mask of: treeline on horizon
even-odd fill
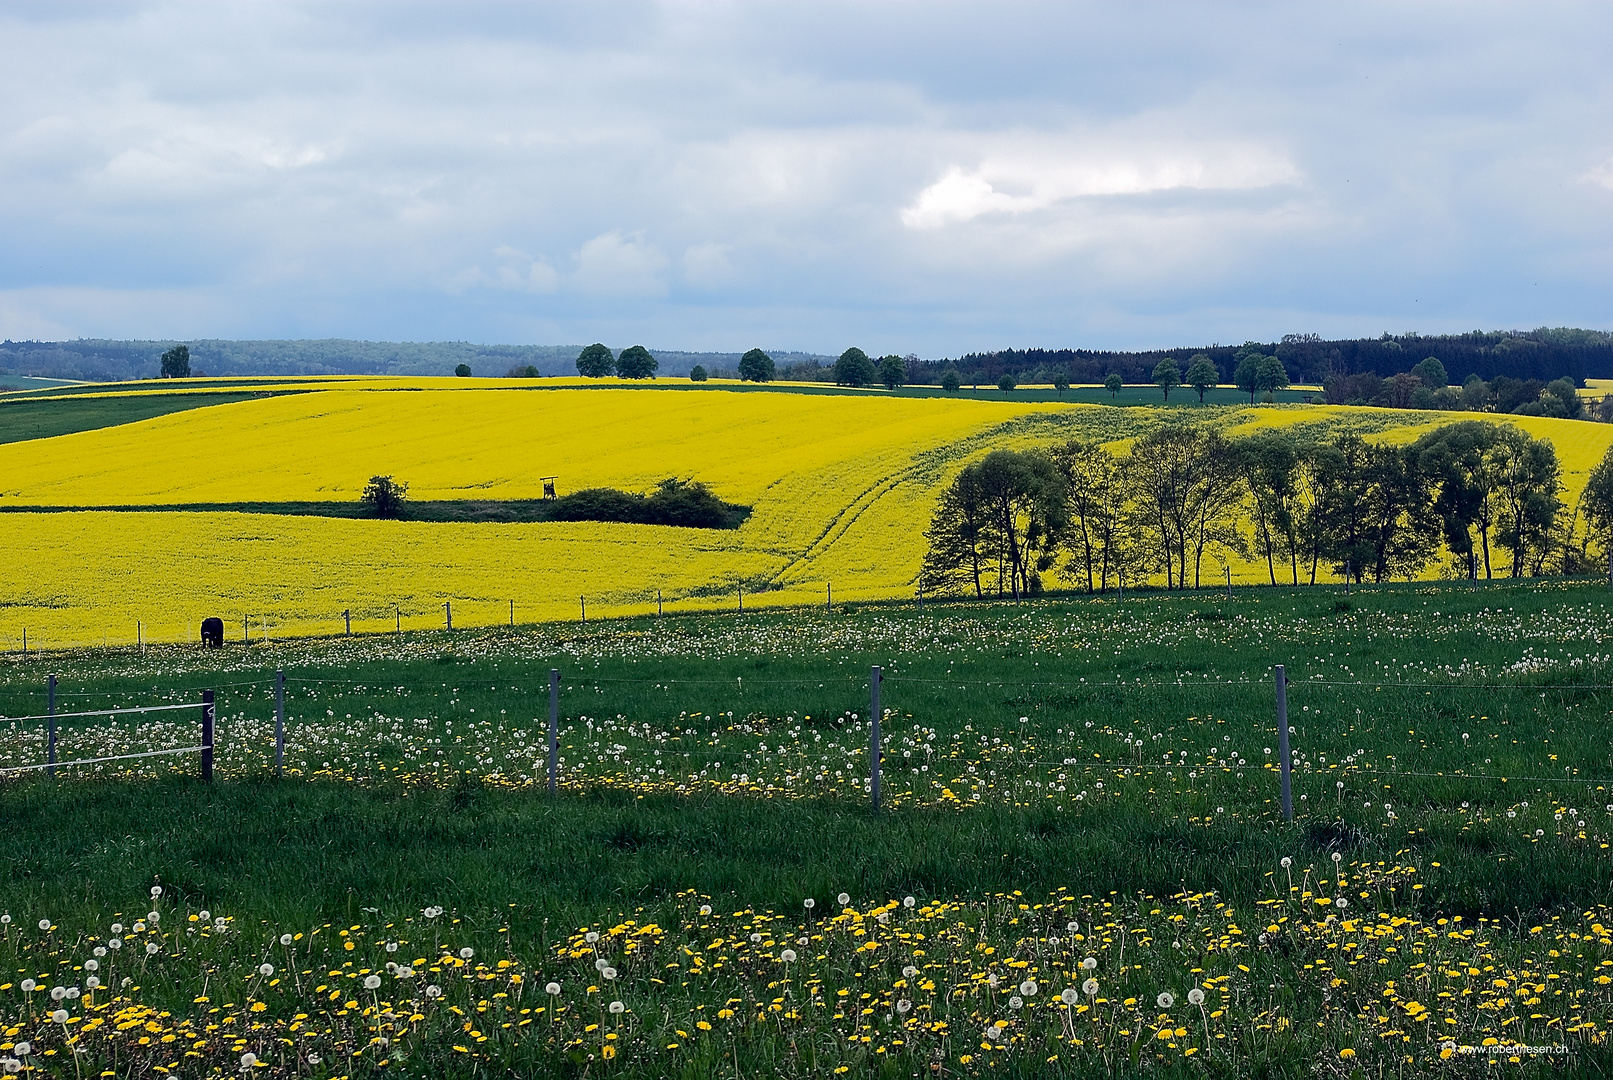
[[[903,357],[905,385],[939,385],[945,372],[953,371],[963,385],[997,386],[1006,375],[1019,384],[1101,383],[1112,373],[1128,384],[1148,384],[1159,362],[1174,358],[1185,370],[1195,356],[1204,355],[1217,367],[1222,384],[1232,384],[1240,356],[1254,350],[1280,359],[1293,383],[1340,386],[1354,401],[1366,397],[1345,381],[1373,376],[1388,381],[1430,358],[1439,360],[1453,383],[1460,386],[1474,376],[1491,383],[1497,377],[1546,383],[1566,376],[1582,387],[1588,378],[1613,378],[1613,332],[1569,328],[1540,328],[1529,331],[1479,331],[1451,335],[1385,334],[1377,338],[1325,340],[1313,334],[1289,334],[1278,341],[1134,351],[1032,348],[969,353],[954,359],[924,360],[910,352]],[[161,354],[179,343],[189,345],[193,374],[218,376],[344,374],[448,375],[463,363],[477,376],[501,376],[519,368],[547,377],[573,375],[581,346],[479,345],[466,342],[375,342],[344,339],[147,341],[82,339],[73,341],[0,341],[0,373],[93,381],[115,381],[158,377]],[[662,376],[685,376],[699,365],[713,377],[737,377],[743,353],[655,351]],[[835,382],[835,356],[770,350],[780,380]]]
[[[1446,579],[1579,575],[1613,553],[1613,449],[1596,466],[1575,506],[1562,501],[1561,467],[1552,444],[1510,425],[1464,420],[1438,427],[1407,446],[1372,443],[1351,432],[1325,437],[1271,428],[1231,441],[1211,427],[1172,422],[1152,430],[1119,455],[1097,442],[1072,440],[1050,450],[998,449],[964,468],[944,492],[930,523],[919,585],[924,592],[984,596],[1037,595],[1049,575],[1091,593],[1158,583],[1171,590],[1219,585],[1233,561],[1262,563],[1271,584],[1413,580],[1431,570]]]

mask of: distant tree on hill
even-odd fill
[[[1117,400],[1117,396],[1123,386],[1123,380],[1119,373],[1111,372],[1105,377],[1103,385],[1112,394],[1112,400]]]
[[[534,365],[529,364],[522,366],[517,366],[510,368],[507,374],[506,378],[536,378],[540,377],[539,369]]]
[[[1162,389],[1165,401],[1168,402],[1170,390],[1181,383],[1182,374],[1179,366],[1174,358],[1166,358],[1153,368],[1152,376],[1154,383]]]
[[[753,348],[742,356],[738,369],[740,378],[745,381],[764,383],[772,381],[776,376],[775,363],[768,354],[759,348]]]
[[[999,379],[997,383],[998,389],[1004,392],[1010,392],[1016,389],[1018,383],[1012,374],[1005,373]]]
[[[652,378],[658,367],[658,362],[643,345],[634,345],[622,351],[615,362],[619,377],[631,379],[643,379]]]
[[[1187,384],[1197,391],[1201,405],[1208,389],[1219,384],[1219,372],[1206,354],[1201,353],[1192,357],[1184,379]]]
[[[835,384],[844,386],[861,387],[872,383],[876,376],[874,365],[864,351],[856,347],[851,347],[844,351],[834,365]]]
[[[1052,380],[1052,384],[1061,398],[1062,393],[1070,388],[1070,381],[1068,376],[1063,369],[1058,369],[1053,373]]]
[[[376,517],[383,518],[394,518],[399,516],[407,495],[408,485],[394,480],[390,475],[372,476],[362,493],[361,501],[370,506]]]
[[[589,378],[603,378],[613,375],[616,370],[616,361],[609,348],[601,343],[594,343],[583,348],[576,359],[576,367],[579,374]]]
[[[952,369],[948,369],[941,376],[940,384],[944,392],[951,394],[957,392],[961,385],[958,373]]]
[[[188,345],[180,344],[169,349],[161,355],[161,375],[165,378],[185,378],[191,375]]]
[[[1262,356],[1259,361],[1257,376],[1260,389],[1268,394],[1289,387],[1289,377],[1281,360],[1275,356]]]
[[[1430,356],[1422,361],[1412,368],[1411,374],[1418,377],[1430,390],[1437,390],[1444,389],[1448,383],[1448,376],[1444,365],[1438,358]]]
[[[691,370],[690,375],[691,382],[703,382],[708,380],[708,374],[706,369],[701,365],[696,364]]]
[[[1233,376],[1234,385],[1240,390],[1249,394],[1251,404],[1255,402],[1255,397],[1261,388],[1260,383],[1260,361],[1265,358],[1257,351],[1240,354]]]
[[[471,368],[468,364],[460,363],[455,367],[454,371],[455,377],[471,377],[473,373]]]
[[[893,355],[888,355],[881,358],[879,365],[879,378],[888,390],[894,390],[898,387],[904,385],[906,380],[906,366],[903,358]]]

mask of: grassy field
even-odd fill
[[[1235,591],[1233,597],[1129,595],[1126,600],[879,606],[289,642],[210,653],[170,646],[11,659],[0,682],[0,712],[15,717],[42,712],[44,672],[56,671],[62,711],[193,700],[203,686],[220,694],[219,780],[198,784],[193,754],[90,766],[58,779],[11,773],[0,790],[6,923],[0,953],[18,972],[0,997],[42,1068],[61,1075],[69,1035],[114,1074],[233,1072],[250,1052],[278,1075],[438,1074],[877,1075],[1411,1075],[1424,1072],[1607,1075],[1613,976],[1613,756],[1607,742],[1613,598],[1599,582]],[[195,714],[62,720],[63,758],[195,745]],[[1277,808],[1273,664],[1287,665],[1295,757],[1293,824]],[[884,667],[884,811],[867,807],[869,668]],[[562,671],[559,797],[543,793],[548,670]],[[43,761],[41,725],[1,721],[0,768]],[[273,672],[287,672],[287,775],[272,777]],[[52,1026],[48,987],[85,986],[93,958],[103,989]],[[1482,1044],[1563,1047],[1538,1059]]]
[[[1046,446],[1074,436],[1118,444],[1184,412],[1236,435],[1277,424],[1403,440],[1460,415],[1302,405],[1108,408],[983,391],[944,400],[913,393],[660,382],[636,387],[571,380],[333,379],[206,380],[92,388],[0,403],[0,420],[17,408],[43,431],[83,427],[152,409],[164,415],[0,447],[0,542],[29,555],[27,571],[0,578],[0,646],[55,645],[194,640],[200,619],[215,615],[278,637],[330,632],[351,612],[358,630],[441,627],[450,609],[458,626],[506,624],[513,600],[518,623],[582,616],[640,613],[734,608],[815,604],[828,596],[857,602],[912,597],[933,502],[957,469],[996,446]],[[478,524],[327,519],[220,510],[286,503],[354,502],[369,476],[385,473],[408,483],[416,500],[518,500],[540,496],[543,478],[558,475],[562,493],[596,485],[643,491],[669,475],[703,480],[723,499],[755,507],[749,521],[733,532],[579,523]],[[1613,439],[1613,425],[1521,417],[1504,419],[1556,443],[1570,503]],[[1258,581],[1265,567],[1234,562],[1234,581]],[[30,514],[29,507],[86,511]],[[192,401],[210,406],[166,412]]]

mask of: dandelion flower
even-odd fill
[[[1060,995],[1060,1000],[1066,1005],[1073,1005],[1079,1000],[1079,993],[1073,988],[1066,988]]]
[[[1169,992],[1161,992],[1156,999],[1157,1006],[1162,1009],[1168,1009],[1174,1006],[1175,1000],[1173,995]]]
[[[1072,920],[1067,923],[1066,928],[1069,933],[1074,934],[1079,932],[1080,927],[1079,922],[1075,920]]]
[[[364,989],[373,991],[380,987],[382,980],[378,975],[371,974],[364,979]]]
[[[552,980],[546,985],[545,989],[548,994],[552,996],[559,996],[561,992],[561,984]]]
[[[1089,996],[1095,996],[1099,989],[1099,984],[1097,978],[1089,978],[1083,983],[1082,990]]]
[[[8,912],[4,914],[0,914],[0,925],[10,925],[12,922],[12,918]]]

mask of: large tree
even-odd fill
[[[1560,469],[1552,443],[1543,439],[1535,439],[1519,429],[1508,425],[1499,428],[1496,441],[1487,453],[1487,464],[1492,476],[1492,492],[1497,504],[1497,542],[1511,554],[1511,577],[1537,574],[1550,551],[1552,527],[1559,508]]]
[[[1237,460],[1250,497],[1257,547],[1267,563],[1270,583],[1276,585],[1275,562],[1279,555],[1289,562],[1292,584],[1299,584],[1298,554],[1299,550],[1298,512],[1300,499],[1297,476],[1299,457],[1293,437],[1288,432],[1266,429],[1237,444]]]
[[[741,380],[760,383],[771,382],[776,376],[775,364],[769,354],[758,348],[753,348],[743,355],[739,363],[738,372]]]
[[[1478,577],[1481,552],[1485,578],[1492,577],[1489,544],[1495,509],[1491,494],[1493,476],[1486,459],[1500,429],[1494,424],[1480,421],[1465,421],[1436,428],[1413,444],[1420,458],[1419,469],[1433,489],[1432,511],[1441,522],[1445,546],[1470,580]]]
[[[1580,498],[1579,508],[1592,538],[1598,541],[1604,551],[1613,557],[1613,447],[1610,447],[1596,466],[1592,469]]]
[[[634,345],[622,351],[616,362],[617,372],[622,378],[635,379],[653,378],[655,372],[658,368],[658,361],[643,345]]]
[[[594,343],[583,348],[575,361],[578,374],[590,378],[603,378],[613,375],[616,370],[616,361],[610,349],[602,343]]]
[[[1099,443],[1071,440],[1053,451],[1053,459],[1065,482],[1069,500],[1064,544],[1070,555],[1065,572],[1084,580],[1088,593],[1106,591],[1110,578],[1124,568],[1126,543],[1125,508],[1127,497],[1119,460]]]
[[[168,349],[161,356],[161,375],[165,378],[184,378],[190,376],[190,357],[187,345],[181,344]]]
[[[1198,393],[1201,405],[1208,389],[1218,385],[1220,375],[1209,356],[1201,353],[1192,357],[1183,380]]]
[[[881,358],[878,369],[879,379],[887,389],[893,391],[906,383],[906,366],[902,357],[894,355],[888,355]]]
[[[930,548],[926,556],[924,580],[940,586],[967,581],[983,592],[984,579],[991,579],[998,596],[1011,593],[1016,597],[1041,590],[1040,573],[1052,566],[1053,549],[1067,522],[1065,484],[1051,458],[1039,451],[997,450],[962,470],[941,501],[929,531]]]
[[[1181,384],[1182,378],[1181,370],[1175,359],[1167,357],[1155,366],[1152,373],[1152,379],[1163,391],[1164,399],[1167,403],[1171,389]]]
[[[856,347],[851,347],[844,351],[837,360],[833,368],[836,385],[859,387],[867,386],[875,380],[876,374],[874,365],[864,351]]]
[[[1238,506],[1241,487],[1235,459],[1224,439],[1217,432],[1173,423],[1154,430],[1137,441],[1127,464],[1132,485],[1134,521],[1152,537],[1170,588],[1186,588],[1190,564],[1195,588],[1199,585],[1204,555],[1214,548],[1241,554],[1245,545],[1238,527]]]

